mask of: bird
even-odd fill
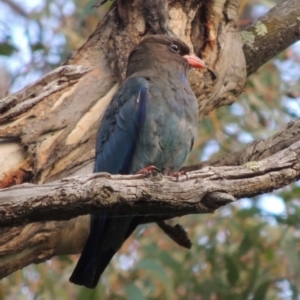
[[[95,163],[94,172],[107,172],[111,174],[131,174],[147,172],[157,168],[165,174],[171,174],[177,172],[183,164],[191,150],[198,131],[198,105],[197,100],[188,82],[187,75],[190,67],[202,69],[206,68],[204,61],[195,55],[190,54],[190,49],[184,42],[177,38],[164,35],[151,35],[144,38],[129,54],[127,68],[126,77],[108,106],[104,114],[97,134]],[[95,214],[91,215],[90,233],[78,262],[70,278],[70,282],[90,288],[95,288],[102,274],[114,255],[142,221],[143,216],[122,216],[121,214],[108,212],[110,213]]]

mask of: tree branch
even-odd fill
[[[272,58],[274,57],[296,41],[300,40],[300,9],[299,0],[287,0],[273,7],[268,13],[261,17],[243,31],[241,33],[244,44],[243,50],[246,59],[247,69],[247,77],[253,73],[260,67]]]
[[[226,155],[208,160],[195,165],[183,167],[182,170],[188,172],[200,169],[206,166],[235,166],[242,165],[248,162],[253,161],[258,161],[268,157],[282,150],[287,148],[294,143],[300,140],[300,120],[295,120],[288,124],[287,128],[264,140],[258,140],[254,141],[248,145],[245,149],[227,154]]]
[[[63,255],[80,253],[86,241],[89,230],[89,216],[83,216],[67,221],[60,221],[33,223],[26,226],[18,226],[11,228],[0,228],[1,237],[0,242],[0,278],[2,278],[21,268],[33,263],[39,263],[47,260],[56,255]]]
[[[139,0],[130,3],[130,10],[125,11],[127,1],[117,1],[122,6],[113,8],[84,45],[70,57],[64,67],[53,72],[54,76],[46,77],[27,89],[0,102],[0,109],[2,118],[0,136],[0,160],[1,164],[0,187],[6,187],[27,181],[41,183],[55,180],[78,173],[88,173],[92,171],[96,133],[102,113],[118,87],[118,79],[126,66],[124,61],[132,47],[146,34],[158,32],[173,32],[193,47],[196,53],[203,56],[211,69],[204,74],[195,72],[190,75],[193,88],[198,97],[201,116],[222,105],[232,103],[242,91],[246,77],[244,58],[236,25],[239,0],[169,1],[168,11],[159,9],[154,4],[162,4],[162,0],[150,1]],[[0,198],[4,205],[0,209],[1,225],[25,224],[34,221],[26,226],[0,228],[0,277],[6,276],[12,272],[31,263],[44,261],[55,255],[79,253],[88,235],[89,215],[66,221],[35,222],[47,219],[47,211],[54,211],[49,219],[62,219],[89,212],[95,209],[116,210],[147,213],[146,222],[161,221],[176,215],[191,213],[211,212],[220,206],[240,197],[252,196],[250,188],[259,194],[285,185],[296,180],[299,176],[297,148],[299,137],[299,124],[292,127],[293,136],[283,135],[263,141],[257,141],[248,146],[245,152],[241,151],[197,166],[210,164],[230,167],[208,167],[192,174],[188,180],[182,177],[178,183],[169,178],[115,178],[128,194],[121,195],[121,190],[112,190],[100,184],[106,183],[111,188],[116,188],[116,182],[102,174],[59,181],[68,190],[55,190],[56,183],[44,185],[51,192],[50,197],[43,192],[44,187],[20,186],[13,189],[13,195],[25,196],[28,202],[13,198],[14,205],[6,199]],[[284,18],[278,21],[277,35],[273,35],[276,45],[266,42],[273,29],[267,26],[268,32],[265,36],[255,36],[251,47],[247,44],[243,48],[247,61],[248,76],[268,59],[268,50],[278,49],[272,55],[279,53],[285,45],[289,45],[295,40],[284,31],[288,20]],[[251,160],[263,159],[263,164],[251,170],[239,165]],[[277,9],[277,16],[281,14],[281,5],[296,5],[292,11],[298,11],[297,0],[291,0],[279,5]],[[149,215],[153,208],[160,205],[165,215]],[[88,188],[80,199],[76,193],[81,191],[72,180],[83,184],[82,188]],[[146,10],[162,19],[157,22],[141,13]],[[34,195],[23,195],[23,189],[28,192],[37,189],[40,197],[35,200]],[[181,212],[175,207],[181,204],[174,199],[187,199]],[[299,40],[299,27],[292,27],[294,36]],[[177,188],[165,198],[161,199],[171,186]],[[264,17],[276,20],[276,14],[271,12]],[[245,185],[244,194],[234,190]],[[76,66],[69,65],[78,65],[78,77],[74,73]],[[71,194],[70,199],[63,195],[67,192]],[[273,153],[276,159],[266,158]],[[92,200],[96,194],[100,202]],[[131,180],[138,186],[129,186]],[[167,207],[173,207],[172,216]],[[151,191],[157,186],[159,193]],[[266,50],[261,54],[261,47]],[[40,210],[44,217],[38,215]],[[82,200],[87,196],[87,202]]]
[[[0,279],[15,271],[33,263],[44,261],[56,255],[80,253],[83,246],[87,238],[89,230],[89,216],[88,215],[65,221],[57,221],[32,223],[26,226],[8,227],[2,227],[0,230],[1,237],[0,244]],[[290,177],[285,174],[295,171],[288,166],[286,154],[290,153],[300,139],[300,121],[298,120],[289,124],[287,128],[264,141],[263,140],[250,144],[246,149],[244,159],[241,159],[243,151],[240,151],[237,161],[234,159],[235,155],[229,154],[227,159],[216,160],[211,164],[218,165],[229,165],[232,161],[234,165],[241,164],[254,159],[261,159],[267,155],[275,154],[276,160],[272,158],[272,163],[275,167],[273,171],[265,175],[264,178],[270,180],[278,178],[281,182],[287,180],[290,182],[294,181],[297,175]],[[261,167],[253,172],[242,166],[236,170],[245,170],[250,177],[251,182],[261,181],[263,173],[259,173],[259,176],[255,177],[254,174],[262,171]],[[170,214],[158,216],[158,215],[146,216],[144,222],[157,222],[171,217]],[[218,169],[208,167],[205,169],[208,173]],[[156,184],[163,184],[163,179],[157,178]],[[5,221],[4,211],[1,207],[1,218]],[[16,222],[8,214],[10,224]],[[264,163],[264,167],[271,168],[272,164]],[[195,181],[184,181],[179,184],[187,184]],[[6,192],[10,189],[0,191],[0,195],[4,198],[2,192]],[[232,170],[234,176],[237,175],[232,167],[228,168]],[[285,165],[288,167],[280,170],[281,165]],[[221,188],[227,187],[227,181]],[[25,211],[29,207],[23,204]],[[226,180],[222,171],[223,182]],[[206,200],[207,206],[209,206],[208,198]],[[72,198],[74,195],[76,190],[73,190]],[[177,182],[171,181],[175,186]],[[36,188],[42,189],[43,185]],[[146,179],[151,182],[154,179]],[[33,216],[29,213],[29,219]],[[23,218],[20,222],[24,222],[24,214]],[[143,182],[140,178],[136,180]],[[281,177],[281,173],[286,177]],[[273,184],[278,181],[273,180]],[[240,182],[236,185],[240,187]],[[19,186],[14,187],[16,190]],[[201,200],[205,203],[205,199]]]
[[[172,31],[194,48],[195,53],[203,55],[211,70],[204,74],[195,72],[191,73],[192,86],[199,99],[200,112],[201,116],[225,104],[232,103],[242,91],[246,77],[245,64],[238,33],[236,29],[237,13],[239,0],[221,1],[202,1],[195,5],[194,1],[169,1],[168,11],[157,11],[160,1],[140,1],[135,3],[125,15],[121,13],[122,8],[112,9],[83,46],[70,56],[63,67],[47,75],[36,83],[15,95],[10,96],[0,102],[1,119],[0,117],[0,162],[2,169],[0,176],[0,187],[6,187],[24,182],[42,183],[81,173],[91,173],[94,159],[94,148],[96,132],[103,112],[117,88],[118,76],[124,71],[126,58],[133,45],[137,43],[141,36],[158,31]],[[261,36],[252,28],[257,28],[257,23],[247,30],[255,33],[252,47],[248,41],[243,50],[247,60],[248,75],[270,58],[270,53],[274,55],[299,38],[299,20],[295,17],[299,12],[298,0],[292,0],[276,6],[259,21],[267,20],[267,34]],[[141,14],[143,6],[154,17],[163,16],[158,28],[154,28],[152,19]],[[115,22],[119,18],[126,19],[121,27]],[[114,67],[113,62],[117,62],[119,74]],[[119,1],[119,6],[128,1]],[[79,71],[76,77],[76,67]],[[285,33],[288,29],[291,33]]]
[[[176,216],[185,214],[210,213],[224,204],[243,198],[262,194],[280,188],[297,180],[300,175],[300,141],[268,158],[261,160],[252,167],[243,166],[221,167],[206,167],[188,174],[188,179],[184,176],[177,182],[173,177],[161,176],[143,179],[143,175],[129,175],[125,176],[100,173],[83,176],[66,178],[61,180],[41,185],[25,184],[12,187],[0,191],[0,226],[11,226],[40,221],[63,220],[97,211],[116,211],[125,214],[142,214],[155,216],[157,213]]]
[[[83,70],[77,77],[66,76],[64,72],[54,71],[51,77],[45,77],[31,87],[1,101],[0,112],[4,115],[0,119],[0,164],[3,168],[0,174],[0,187],[6,187],[24,182],[42,183],[81,173],[91,173],[95,155],[94,149],[96,134],[102,114],[118,88],[118,82],[125,70],[129,52],[145,35],[164,32],[177,35],[191,46],[197,54],[202,55],[209,67],[205,73],[197,71],[189,72],[193,89],[199,99],[199,109],[201,117],[222,105],[232,103],[243,90],[246,79],[245,61],[239,33],[235,24],[238,18],[238,8],[240,0],[204,0],[197,2],[193,0],[180,1],[154,0],[143,0],[133,1],[114,1],[111,9],[84,45],[70,56],[61,70],[76,65]]]

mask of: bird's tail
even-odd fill
[[[84,286],[88,288],[95,288],[99,280],[101,275],[104,271],[114,255],[118,251],[111,248],[106,248],[104,251],[102,248],[103,232],[107,231],[111,218],[108,214],[105,216],[92,216],[91,226],[91,230],[88,238],[84,248],[77,264],[70,278],[70,282],[75,284]],[[139,224],[139,217],[135,217],[131,223],[126,233],[125,238],[123,242],[129,237]]]
[[[114,251],[101,251],[101,241],[103,230],[105,223],[106,216],[101,217],[95,216],[91,216],[91,229],[90,233],[80,257],[78,262],[70,278],[70,282],[74,283],[74,284],[86,286],[88,288],[95,288],[101,275],[114,255]]]

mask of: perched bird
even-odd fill
[[[153,35],[145,38],[133,49],[129,56],[126,78],[107,108],[98,131],[96,147],[96,159],[94,172],[107,172],[113,174],[133,174],[150,166],[155,166],[167,174],[178,171],[191,150],[198,131],[198,107],[196,98],[188,84],[187,75],[189,67],[204,68],[205,64],[201,59],[194,55],[189,55],[189,47],[179,39],[161,35]],[[143,216],[124,216],[114,213],[107,213],[100,215],[92,215],[90,233],[80,258],[70,279],[73,283],[91,288],[96,286],[101,275],[114,255],[141,222]]]

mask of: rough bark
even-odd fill
[[[67,221],[35,222],[25,226],[1,228],[0,253],[0,277],[4,277],[16,270],[32,263],[38,263],[59,254],[75,254],[80,252],[88,234],[89,216],[83,216]],[[218,166],[229,166],[228,170],[235,176],[229,180],[238,180],[236,171],[246,172],[245,183],[248,179],[255,183],[264,177],[271,184],[276,182],[276,186],[270,186],[267,190],[262,189],[262,193],[295,180],[298,175],[288,166],[291,161],[298,169],[299,159],[297,164],[293,159],[293,155],[299,156],[299,150],[294,149],[299,146],[300,128],[300,120],[288,124],[286,129],[265,140],[253,142],[243,151],[238,152],[234,155],[230,154],[219,160],[211,161],[211,165]],[[32,186],[28,184],[24,186],[17,186],[0,191],[0,214],[2,219],[17,223],[13,216],[18,211],[13,208],[7,213],[1,204],[10,199],[5,196],[12,197],[11,188],[19,195],[21,190],[28,188],[32,190]],[[220,169],[209,167],[200,171],[209,179],[213,171],[218,170],[217,174],[222,176],[215,182],[227,180],[223,174],[224,169]],[[232,197],[222,202],[208,202],[209,198],[204,199],[205,207],[211,211],[233,199]],[[187,185],[191,181],[174,182],[167,178],[159,179],[152,182],[150,178],[146,180],[148,183],[161,185],[165,182],[169,182],[173,185],[180,184]],[[189,242],[184,234],[179,236],[173,233],[172,237],[178,243],[188,248]],[[263,163],[252,165],[252,169],[248,167],[242,166],[236,168],[232,167],[254,160],[261,160],[269,157],[271,164],[267,158]],[[155,215],[146,217],[145,222],[154,222],[167,219],[166,215],[159,216]],[[21,213],[29,214],[22,221],[31,218],[31,222],[38,219],[32,219],[32,210],[28,211],[29,204],[25,204],[25,209],[21,209]],[[71,203],[66,199],[62,209],[71,209]],[[72,190],[71,202],[77,200],[79,195]],[[40,204],[42,209],[47,202],[43,200]],[[99,175],[88,175],[91,180]],[[43,193],[43,186],[39,186],[38,191]],[[85,201],[82,205],[82,209],[87,209]],[[283,180],[279,186],[276,178]],[[203,164],[190,169],[202,168]],[[66,182],[62,180],[62,184],[68,184],[69,178]],[[30,205],[33,209],[37,209],[36,205]],[[238,157],[239,164],[236,163],[235,157]],[[62,193],[57,197],[65,198]],[[166,228],[159,221],[160,227]],[[223,200],[225,194],[222,186]],[[53,219],[57,210],[51,215]],[[270,156],[277,153],[276,158]],[[197,192],[191,184],[193,192]],[[111,205],[106,201],[103,205]],[[48,184],[53,187],[54,182]],[[295,174],[290,177],[286,174]],[[161,199],[160,194],[156,201]],[[206,184],[203,192],[207,190]],[[168,236],[172,234],[169,229]],[[88,192],[84,188],[84,193]],[[149,197],[154,194],[149,193]],[[282,168],[280,169],[278,162]],[[39,215],[39,207],[37,210]]]
[[[248,145],[245,149],[238,151],[230,153],[226,155],[208,160],[191,166],[187,166],[181,169],[187,172],[200,169],[206,166],[233,166],[242,165],[248,162],[253,161],[258,161],[268,157],[282,150],[287,148],[294,143],[300,140],[300,120],[295,120],[297,121],[290,122],[285,129],[268,138],[264,140],[258,140],[254,141]]]
[[[297,180],[300,174],[300,142],[298,141],[289,147],[265,159],[240,166],[205,167],[200,170],[188,173],[179,179],[165,176],[158,176],[147,178],[143,175],[111,175],[107,173],[96,173],[88,175],[65,178],[61,180],[47,183],[42,185],[26,184],[11,187],[0,191],[0,227],[7,226],[24,225],[34,222],[42,221],[63,220],[94,212],[116,211],[123,214],[138,214],[153,215],[160,214],[177,216],[178,215],[206,213],[211,213],[222,205],[243,198],[255,196],[280,188]]]
[[[221,105],[232,103],[242,91],[246,80],[245,61],[239,34],[236,24],[239,0],[195,1],[173,1],[167,2],[163,0],[149,1],[116,1],[103,21],[99,23],[95,31],[81,48],[70,56],[63,66],[27,89],[1,100],[0,138],[4,139],[0,148],[0,157],[8,157],[8,153],[15,153],[5,163],[4,172],[0,174],[0,188],[23,182],[43,183],[72,175],[91,172],[94,158],[95,135],[103,112],[118,87],[119,79],[124,75],[128,53],[144,35],[157,33],[175,34],[189,44],[193,51],[204,59],[209,67],[205,74],[198,71],[191,72],[190,77],[193,89],[198,97],[201,117]],[[72,74],[67,76],[68,70],[74,66],[79,66],[84,70],[73,78]]]
[[[241,33],[244,45],[243,50],[245,55],[247,66],[247,75],[249,76],[269,60],[292,44],[300,39],[300,7],[299,0],[287,0],[279,4],[272,9],[265,15],[260,18],[254,23],[249,26],[243,31]]]
[[[124,74],[127,56],[131,48],[145,35],[155,33],[174,34],[186,41],[197,55],[201,55],[210,68],[204,73],[194,72],[190,74],[192,86],[198,98],[201,117],[219,106],[232,103],[242,91],[247,76],[270,58],[268,53],[272,50],[274,56],[298,38],[296,29],[293,35],[285,35],[278,47],[266,41],[278,38],[276,34],[282,35],[286,23],[289,19],[280,20],[281,13],[287,15],[285,10],[277,9],[276,14],[270,13],[266,17],[278,21],[274,36],[270,27],[267,34],[254,39],[254,46],[247,43],[243,49],[247,62],[247,70],[238,31],[236,25],[239,0],[196,1],[192,0],[180,1],[148,1],[140,0],[136,1],[116,1],[107,15],[84,45],[69,57],[65,64],[29,87],[0,101],[0,163],[2,167],[0,177],[0,189],[25,182],[41,183],[54,181],[70,175],[91,173],[94,159],[95,135],[103,112],[118,87],[118,83]],[[10,273],[31,263],[43,261],[55,255],[62,254],[79,253],[88,233],[89,217],[85,216],[66,221],[39,222],[12,228],[1,228],[0,263],[1,277]],[[211,162],[212,165],[219,165],[235,166],[257,158],[267,157],[293,144],[299,133],[299,125],[292,126],[290,138],[283,133],[276,138],[257,142],[249,146],[246,151]],[[297,0],[292,0],[290,5],[297,9]],[[273,151],[266,151],[273,141]],[[154,219],[149,217],[146,221],[158,221],[158,216]]]
[[[24,228],[16,227],[2,229],[2,236],[0,248],[1,258],[0,278],[6,276],[13,271],[32,262],[39,262],[61,253],[67,254],[79,252],[86,237],[88,220],[83,219],[85,226],[80,225],[79,218],[70,220],[66,228],[65,222],[45,222],[52,220],[61,220],[88,213],[92,211],[117,211],[126,214],[140,213],[148,216],[148,221],[154,221],[159,210],[158,219],[163,215],[170,217],[199,213],[211,213],[221,206],[245,197],[249,197],[272,191],[295,181],[300,178],[300,141],[273,155],[258,162],[241,166],[223,167],[206,167],[200,170],[188,173],[188,179],[184,176],[178,181],[173,178],[161,176],[143,179],[143,175],[131,175],[125,176],[100,173],[68,178],[38,186],[31,184],[24,184],[6,189],[0,190],[0,227],[30,224]],[[78,241],[70,230],[71,226],[79,228],[72,228],[79,234]],[[33,250],[35,245],[42,242],[43,247],[38,247],[38,254]],[[16,259],[14,254],[21,255],[21,259]],[[30,223],[43,220],[43,223]],[[29,247],[31,252],[25,251]]]
[[[11,228],[1,228],[0,257],[1,257],[0,262],[1,269],[0,274],[0,279],[19,269],[24,267],[32,263],[40,263],[56,255],[62,255],[79,253],[82,249],[86,240],[89,226],[88,215],[70,220],[67,222],[63,221],[47,222],[33,223],[26,226],[19,226]],[[76,232],[76,238],[74,238],[74,232]]]

